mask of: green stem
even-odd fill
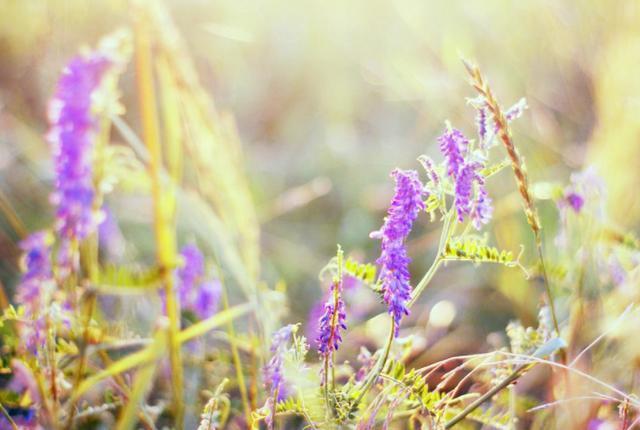
[[[386,364],[390,351],[391,346],[395,337],[395,322],[392,316],[391,319],[391,324],[389,336],[385,345],[383,353],[374,370],[367,378],[360,389],[360,393],[355,402],[356,405],[359,404],[362,399],[366,394],[380,374],[384,368]]]
[[[455,214],[455,213],[452,207],[445,215],[445,220],[441,234],[438,247],[437,254],[433,263],[421,280],[412,291],[412,296],[408,303],[408,308],[411,308],[432,279],[440,265],[444,261],[443,252],[448,241],[455,229],[455,223],[451,222]]]
[[[454,216],[454,210],[450,209],[445,216],[445,220],[438,247],[436,258],[424,276],[412,291],[412,295],[407,305],[409,309],[417,300],[432,279],[440,265],[444,261],[442,254],[447,242],[455,229],[455,225],[451,222]],[[391,327],[389,337],[384,348],[383,354],[375,369],[367,378],[363,384],[358,397],[355,403],[359,403],[383,370],[386,364],[395,335],[395,322],[391,317]]]
[[[407,305],[408,308],[411,308],[415,303],[423,291],[430,282],[435,274],[440,265],[444,260],[441,255],[438,255],[434,261],[432,265],[424,276],[414,289],[410,300]]]
[[[169,320],[168,334],[172,382],[175,425],[178,430],[183,428],[184,407],[183,398],[183,374],[180,343],[178,337],[180,330],[180,313],[171,271],[175,265],[175,197],[172,183],[168,185],[162,181],[162,153],[156,109],[156,101],[152,60],[152,46],[149,19],[144,9],[140,7],[137,11],[136,30],[136,73],[143,137],[150,156],[148,169],[151,180],[154,209],[154,220],[157,260],[165,293],[166,303],[166,313]]]
[[[89,341],[89,330],[90,322],[92,318],[96,302],[96,297],[94,293],[90,291],[86,291],[89,296],[87,298],[87,311],[84,322],[83,327],[82,341],[79,361],[72,391],[75,392],[80,384],[86,367],[88,357],[87,356],[87,349]],[[64,428],[71,428],[73,423],[76,411],[75,404],[76,402],[72,400],[69,404],[69,409],[66,427]],[[70,398],[74,399],[75,395]]]
[[[560,337],[560,332],[559,325],[552,292],[548,280],[543,254],[542,246],[542,242],[540,234],[535,232],[536,245],[539,258],[541,266],[543,276],[543,280],[548,298],[549,305],[555,330],[558,337]]]

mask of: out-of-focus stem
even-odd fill
[[[184,409],[182,395],[183,379],[180,346],[178,335],[180,327],[180,319],[178,305],[175,294],[171,270],[175,262],[175,248],[173,212],[175,207],[175,196],[171,186],[163,186],[161,181],[162,157],[156,111],[156,99],[154,90],[153,69],[151,57],[151,45],[149,28],[145,8],[139,8],[137,12],[136,31],[136,72],[140,110],[144,141],[150,156],[150,160],[148,168],[151,180],[154,209],[154,219],[157,259],[160,274],[164,288],[166,300],[166,311],[169,321],[168,334],[174,403],[175,426],[179,429],[183,429],[183,419]]]
[[[4,417],[10,425],[13,430],[19,430],[18,426],[16,424],[10,415],[1,403],[0,404],[0,411]]]
[[[236,376],[239,389],[244,410],[246,422],[251,423],[251,407],[249,403],[246,385],[241,361],[237,345],[235,331],[232,320],[228,321],[227,328],[232,355],[236,372]],[[222,298],[224,310],[229,310],[229,305],[228,296],[224,284],[222,286]]]
[[[391,346],[395,337],[395,322],[393,316],[390,316],[391,324],[389,336],[385,345],[383,353],[376,366],[373,372],[371,372],[363,384],[358,397],[355,402],[355,404],[359,404],[362,399],[366,394],[380,374],[385,366],[390,352]]]

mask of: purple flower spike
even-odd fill
[[[319,320],[319,334],[317,338],[318,347],[318,351],[321,356],[325,358],[329,357],[333,352],[337,351],[342,340],[341,330],[347,330],[345,304],[342,297],[342,281],[337,281],[332,284],[329,297],[324,306],[324,312]],[[326,374],[322,375],[323,384],[326,383]]]
[[[469,143],[468,139],[464,136],[462,132],[456,129],[450,127],[437,139],[440,145],[440,149],[446,160],[447,170],[447,175],[455,179],[458,175],[464,163],[465,158]]]
[[[98,214],[94,205],[94,196],[92,160],[95,135],[98,131],[98,121],[92,110],[94,94],[99,87],[103,77],[112,63],[102,55],[94,54],[86,57],[80,56],[75,58],[66,66],[58,83],[56,92],[49,105],[48,112],[50,127],[47,137],[52,147],[55,169],[55,190],[51,197],[52,202],[56,207],[57,230],[62,237],[68,239],[83,239],[94,230],[99,222]]]
[[[488,124],[487,109],[484,103],[477,109],[477,115],[476,120],[478,132],[479,140],[481,145],[484,145],[487,138]]]
[[[389,307],[389,313],[393,316],[395,323],[395,335],[397,336],[400,323],[403,316],[410,314],[406,304],[410,298],[411,293],[410,276],[408,267],[411,260],[407,254],[405,242],[420,211],[425,209],[423,198],[423,186],[416,171],[404,171],[396,169],[391,173],[396,181],[395,195],[393,199],[383,226],[380,230],[371,234],[371,238],[378,238],[382,240],[381,247],[382,251],[377,263],[381,266],[380,273],[384,300]]]

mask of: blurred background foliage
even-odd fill
[[[418,168],[416,157],[423,153],[438,157],[435,138],[443,131],[445,118],[474,136],[474,110],[464,102],[475,93],[468,86],[460,55],[478,62],[505,107],[526,96],[530,108],[514,127],[515,140],[527,162],[533,184],[566,182],[570,172],[594,163],[607,182],[610,213],[615,224],[628,229],[638,225],[640,202],[635,195],[640,173],[640,82],[636,68],[640,61],[640,3],[634,0],[524,1],[489,0],[484,2],[401,0],[300,1],[174,0],[166,3],[193,60],[203,90],[222,111],[233,113],[241,144],[243,161],[260,223],[261,277],[270,284],[285,280],[293,321],[304,321],[313,302],[323,294],[316,275],[334,253],[336,243],[363,261],[376,259],[378,243],[367,236],[380,226],[393,189],[388,173],[395,167]],[[48,225],[52,218],[47,196],[51,186],[52,173],[46,141],[46,105],[63,64],[83,45],[93,45],[101,36],[130,23],[130,4],[126,1],[51,0],[47,1],[1,0],[0,15],[0,190],[30,231]],[[461,263],[440,273],[411,318],[424,328],[432,305],[445,299],[454,303],[450,330],[430,334],[429,360],[480,348],[489,333],[503,329],[508,320],[517,316],[530,324],[535,320],[540,292],[515,269],[480,270]],[[520,207],[513,178],[507,170],[490,183],[497,210],[492,225],[497,247],[517,252],[521,243],[526,246],[525,263],[533,264],[533,242]],[[148,197],[133,195],[118,203],[116,215],[127,238],[146,256],[152,248],[152,235],[132,228],[152,219]],[[0,219],[0,279],[5,286],[13,285],[17,271],[19,234],[4,217]],[[439,235],[423,216],[410,244],[415,280],[429,267]],[[133,66],[120,80],[127,124],[139,131]],[[550,258],[558,215],[549,199],[539,202]],[[215,157],[211,155],[211,176],[216,177]],[[539,197],[549,197],[540,185]]]

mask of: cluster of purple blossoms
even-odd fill
[[[17,287],[16,302],[23,306],[26,318],[31,321],[24,327],[22,335],[29,351],[35,353],[45,340],[45,324],[44,317],[41,307],[46,296],[46,287],[48,282],[52,281],[51,250],[52,239],[49,233],[44,231],[40,231],[32,234],[19,244],[24,253],[24,271],[21,281]]]
[[[396,169],[391,173],[396,182],[395,193],[383,226],[379,231],[371,233],[372,238],[381,239],[381,256],[376,260],[380,267],[380,278],[382,282],[383,296],[395,323],[395,335],[397,336],[402,316],[410,314],[407,306],[411,293],[409,266],[410,260],[405,246],[405,242],[420,211],[426,208],[423,200],[424,189],[417,172],[412,170],[406,171]]]
[[[58,83],[56,92],[49,105],[48,112],[50,127],[47,137],[52,147],[55,169],[55,191],[50,198],[56,207],[57,231],[63,238],[81,240],[94,231],[99,221],[94,206],[94,193],[92,161],[95,136],[99,128],[98,120],[93,112],[93,98],[112,62],[100,53],[87,56],[78,56],[66,66]]]
[[[447,130],[438,139],[440,150],[445,157],[446,169],[447,175],[456,179],[463,166],[467,155],[467,151],[469,146],[469,142],[462,132],[453,128],[447,127]]]
[[[479,230],[482,226],[490,221],[492,213],[491,201],[485,187],[485,180],[481,172],[484,164],[479,161],[472,160],[468,152],[469,142],[458,129],[448,128],[443,135],[438,138],[441,151],[444,155],[447,168],[447,175],[453,179],[455,186],[455,204],[459,222],[463,222],[466,216],[470,218],[475,228]]]
[[[205,319],[213,315],[217,310],[221,294],[221,284],[217,279],[205,280],[205,264],[203,255],[196,245],[187,245],[182,249],[180,254],[184,261],[183,266],[176,271],[178,282],[177,290],[181,308],[190,310],[200,319]]]
[[[330,295],[324,305],[324,312],[319,321],[319,334],[317,338],[318,347],[318,351],[321,356],[327,358],[334,352],[338,350],[339,346],[342,341],[341,330],[347,330],[345,304],[342,297],[342,281],[336,281],[331,284]],[[326,375],[323,374],[323,383],[326,383]]]

